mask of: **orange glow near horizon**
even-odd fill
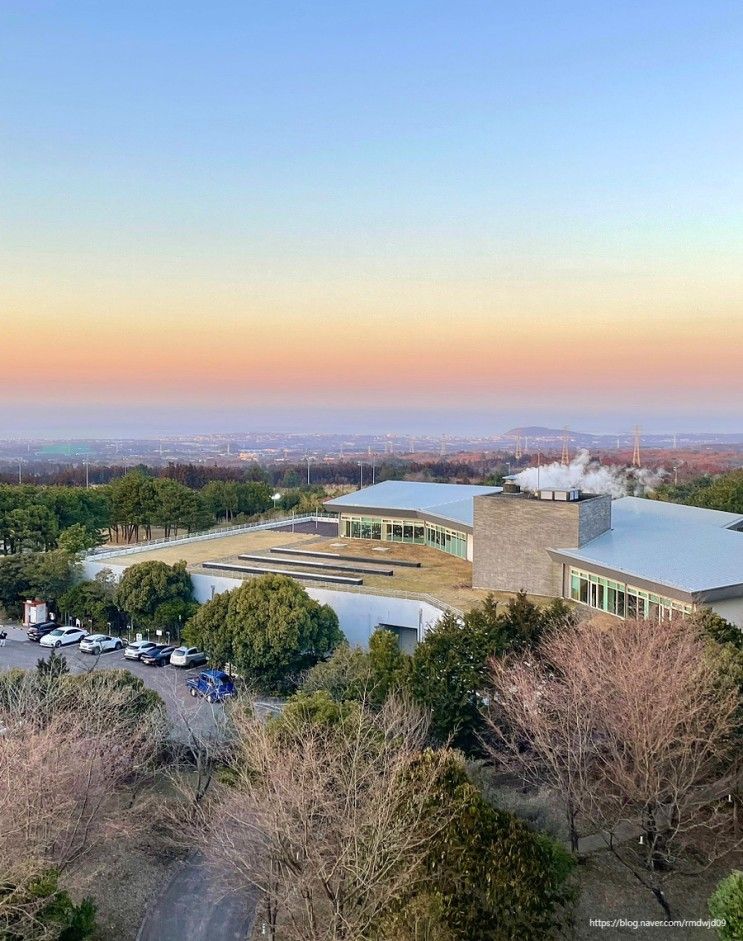
[[[589,396],[600,404],[632,392],[669,401],[703,395],[709,400],[740,384],[739,352],[743,345],[743,318],[718,308],[710,318],[688,312],[695,306],[690,296],[675,304],[686,313],[679,315],[667,296],[649,296],[647,303],[657,314],[648,318],[638,297],[605,294],[591,299],[586,291],[551,291],[542,286],[510,291],[484,284],[351,284],[335,282],[286,288],[205,291],[203,284],[187,295],[181,290],[148,297],[146,292],[44,296],[40,290],[16,297],[2,326],[6,348],[15,352],[5,363],[0,383],[5,396],[31,402],[127,402],[173,403],[265,400],[323,406],[373,399],[380,403],[411,395],[430,405],[474,397],[530,396],[531,400]],[[55,365],[49,375],[28,369],[29,362]]]

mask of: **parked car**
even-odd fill
[[[27,635],[29,639],[34,642],[39,642],[41,638],[59,626],[58,622],[49,620],[32,626],[27,629]]]
[[[88,634],[85,630],[75,627],[58,627],[44,635],[39,642],[41,646],[57,648],[64,645],[79,643]]]
[[[85,653],[98,654],[108,651],[117,651],[123,649],[123,644],[121,640],[107,635],[97,634],[91,634],[81,640],[80,645],[80,651]]]
[[[156,645],[153,648],[143,653],[140,658],[141,662],[147,665],[154,666],[163,666],[170,661],[170,658],[175,648],[172,646],[160,645]]]
[[[186,683],[191,695],[195,697],[202,696],[210,703],[222,702],[236,693],[234,683],[231,677],[223,671],[212,669],[200,672],[196,677],[189,678]]]
[[[125,648],[124,653],[124,657],[131,660],[140,660],[143,654],[148,652],[157,646],[154,642],[143,640],[128,643]]]
[[[189,647],[181,646],[174,650],[170,660],[171,665],[182,667],[187,667],[200,666],[207,663],[207,655],[196,647]]]

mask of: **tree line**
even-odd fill
[[[307,465],[305,461],[267,464],[249,463],[240,466],[181,462],[171,462],[164,465],[149,465],[142,463],[135,467],[115,464],[64,465],[40,462],[24,465],[23,474],[28,483],[85,487],[86,481],[94,486],[104,485],[135,470],[152,477],[173,479],[193,489],[200,489],[211,481],[260,482],[272,487],[295,488],[304,485],[307,479]],[[388,455],[375,462],[375,476],[377,480],[400,479],[409,475],[417,479],[435,481],[479,482],[487,475],[506,472],[507,466],[528,465],[530,458],[525,454],[519,462],[512,456],[483,455],[479,460],[436,458],[421,461]],[[311,482],[324,486],[359,484],[360,469],[356,458],[315,461],[311,465]],[[18,481],[17,465],[0,468],[0,482],[12,484]],[[365,458],[364,478],[370,473],[369,458]]]
[[[234,481],[211,480],[198,490],[169,477],[152,477],[140,470],[134,470],[100,487],[85,488],[55,485],[20,485],[0,484],[0,555],[60,549],[74,553],[83,551],[108,540],[130,542],[152,537],[153,528],[161,529],[166,537],[207,529],[217,524],[248,520],[272,510],[311,512],[321,509],[326,493],[321,486],[285,491],[274,501],[274,491],[266,482],[250,480]]]
[[[743,468],[718,475],[703,474],[688,481],[677,485],[669,483],[662,484],[650,495],[655,499],[663,500],[739,514],[743,514]]]
[[[358,482],[358,467],[353,463],[313,466],[316,483],[310,487],[304,486],[297,468],[269,469],[252,466],[243,472],[228,468],[205,468],[194,465],[176,465],[153,471],[141,467],[111,479],[109,483],[89,488],[62,485],[0,484],[0,555],[59,549],[75,553],[109,540],[129,542],[151,537],[154,528],[162,531],[166,537],[210,528],[215,524],[249,520],[276,508],[284,511],[313,512],[320,509],[327,494],[324,484],[337,481]],[[705,475],[678,486],[663,484],[648,497],[743,514],[743,469],[712,477]],[[429,480],[481,480],[495,485],[501,478],[497,472],[484,477],[471,466],[448,462],[421,465],[409,462],[389,463],[378,467],[377,480],[405,477]],[[282,491],[275,505],[273,495],[277,486],[290,487]]]

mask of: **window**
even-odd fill
[[[428,545],[432,546],[455,556],[466,559],[467,557],[467,534],[434,524],[425,523],[425,538]]]
[[[571,568],[569,596],[572,600],[621,617],[633,617],[663,619],[671,617],[674,613],[689,614],[692,610],[692,605],[681,602],[594,574]]]
[[[467,533],[411,519],[382,519],[375,517],[341,517],[340,532],[345,538],[353,538],[370,539],[409,544],[428,545],[464,559],[467,559]]]
[[[586,604],[588,603],[588,590],[589,582],[587,573],[571,570],[571,598],[576,601]]]

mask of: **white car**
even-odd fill
[[[87,636],[80,641],[80,651],[93,654],[99,654],[106,651],[117,651],[123,649],[123,644],[121,640],[107,635],[97,634],[93,634]]]
[[[179,667],[188,667],[205,665],[208,661],[205,653],[196,647],[188,647],[182,646],[175,649],[170,659],[170,664]]]
[[[64,645],[79,643],[88,634],[85,630],[75,627],[58,627],[41,638],[40,642],[40,646],[57,648]]]
[[[157,645],[153,642],[149,641],[141,640],[128,643],[124,651],[124,657],[133,660],[140,660],[142,655],[150,650]]]

